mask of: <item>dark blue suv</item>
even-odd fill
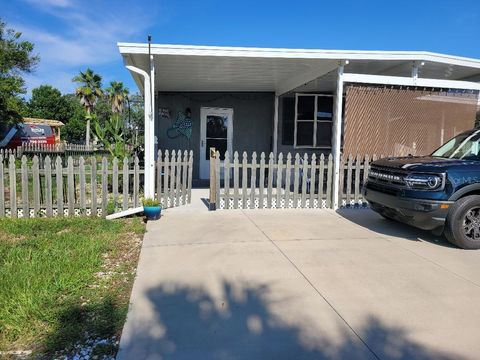
[[[450,242],[464,249],[480,249],[480,130],[476,129],[459,134],[428,156],[414,157],[395,157],[381,159],[372,163],[367,181],[364,187],[364,194],[371,208],[385,218],[396,220],[427,230],[432,230],[439,234],[443,232]]]

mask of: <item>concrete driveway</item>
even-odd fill
[[[230,210],[207,212],[201,205],[167,210],[161,220],[148,224],[128,315],[121,341],[118,359],[457,359],[479,359],[480,352],[480,251],[465,251],[450,246],[445,240],[415,229],[383,219],[369,210],[347,210],[336,213],[329,210]]]

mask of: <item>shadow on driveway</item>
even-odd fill
[[[355,329],[363,342],[352,332],[346,330],[333,338],[306,320],[295,319],[297,325],[288,324],[270,310],[269,293],[269,286],[241,287],[222,281],[221,296],[216,298],[202,288],[198,288],[168,284],[148,290],[147,296],[154,309],[154,317],[148,321],[150,325],[138,324],[121,345],[122,349],[117,360],[132,359],[216,359],[220,360],[241,359],[393,359],[458,359],[458,356],[443,353],[424,347],[410,338],[407,331],[399,327],[386,325],[373,316],[366,319],[362,329]]]
[[[391,237],[401,238],[412,241],[424,241],[443,246],[452,248],[456,247],[449,243],[444,236],[438,236],[429,231],[422,230],[406,224],[391,220],[386,219],[368,208],[360,209],[350,209],[346,208],[337,210],[337,214],[349,221],[384,236]]]

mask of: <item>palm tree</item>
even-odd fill
[[[101,76],[93,72],[91,69],[87,68],[85,72],[81,72],[73,78],[73,81],[79,83],[80,85],[76,90],[75,94],[79,99],[81,104],[85,109],[87,114],[86,117],[87,122],[86,127],[86,146],[90,145],[90,122],[92,118],[92,113],[96,104],[98,100],[103,94],[101,80],[102,80]]]
[[[114,114],[118,114],[123,113],[124,103],[127,99],[129,92],[128,88],[125,88],[122,82],[112,81],[110,83],[110,87],[106,89],[107,95],[111,105],[112,111]]]

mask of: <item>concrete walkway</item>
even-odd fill
[[[338,213],[326,210],[224,210],[210,213],[199,200],[190,206],[166,211],[161,220],[148,224],[128,315],[121,341],[118,359],[406,359],[478,359],[480,355],[480,251],[465,251],[451,247],[444,240],[414,229],[382,219],[369,210],[351,210]]]

